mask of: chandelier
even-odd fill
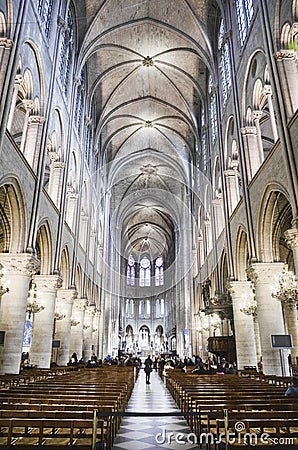
[[[271,293],[272,297],[277,299],[281,302],[287,305],[292,309],[297,306],[298,300],[298,283],[296,277],[292,271],[288,271],[285,265],[278,278],[277,283],[276,289]]]
[[[37,291],[36,284],[32,282],[31,285],[31,286],[28,292],[27,311],[29,314],[29,318],[33,312],[33,314],[35,314],[40,312],[45,309],[45,307],[38,304],[36,300],[37,295]]]
[[[8,283],[5,276],[5,270],[1,265],[0,267],[0,297],[6,293],[9,292]]]

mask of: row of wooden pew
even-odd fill
[[[113,414],[124,412],[134,386],[136,374],[133,367],[119,367],[111,366],[103,368],[71,371],[53,377],[16,386],[12,385],[5,389],[0,389],[0,448],[12,448],[31,449],[35,446],[50,446],[52,450],[76,447],[83,449],[93,449],[98,448],[111,449],[115,435],[120,425],[121,415]]]
[[[289,448],[293,449],[298,447],[298,399],[285,397],[286,386],[282,385],[265,383],[257,379],[235,375],[196,375],[189,373],[185,374],[177,370],[171,370],[168,375],[166,382],[167,387],[188,421],[197,442],[211,449],[233,449],[244,447],[251,444],[250,448],[264,448],[271,446],[285,450]]]

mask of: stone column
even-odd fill
[[[29,283],[32,275],[36,271],[39,266],[38,260],[30,254],[2,254],[0,256],[0,261],[6,272],[6,277],[9,287],[9,292],[5,293],[1,298],[0,323],[0,330],[5,332],[4,346],[0,346],[0,374],[17,374],[19,373],[23,343],[26,314]]]
[[[257,138],[257,131],[255,126],[251,126],[249,127],[241,128],[241,133],[243,137],[243,141],[244,153],[246,157],[246,162],[248,181],[249,182],[253,177],[259,168],[261,164],[259,153]]]
[[[39,306],[44,307],[44,309],[37,314],[34,315],[34,319],[32,331],[32,335],[30,351],[30,362],[40,368],[49,368],[50,366],[52,350],[52,344],[54,328],[54,319],[56,296],[57,290],[61,285],[61,279],[55,275],[37,275],[32,279],[36,285],[37,296],[36,300]]]
[[[11,129],[12,123],[15,112],[16,104],[19,90],[21,86],[24,86],[24,80],[22,75],[20,74],[16,75],[16,76],[13,93],[11,103],[10,110],[7,123],[7,129],[10,133]]]
[[[86,362],[91,359],[92,351],[92,345],[93,325],[93,321],[96,309],[95,305],[88,305],[85,310],[84,323],[83,343],[84,357]]]
[[[96,310],[93,321],[92,340],[92,344],[96,355],[99,355],[99,335],[100,329],[99,325],[100,319],[100,311]]]
[[[53,354],[53,360],[60,366],[66,365],[71,357],[70,348],[71,322],[73,304],[75,300],[77,292],[73,289],[59,289],[57,292],[56,309],[56,313],[61,314],[64,316],[63,320],[56,321],[55,332],[54,340],[60,340],[60,348],[56,349],[56,354]]]
[[[0,86],[2,87],[4,86],[4,82],[5,76],[7,73],[7,67],[13,45],[13,41],[10,39],[6,37],[0,37]]]
[[[28,126],[29,118],[31,111],[34,110],[35,105],[33,100],[28,99],[24,99],[23,102],[24,107],[26,111],[25,117],[23,125],[23,129],[21,141],[20,146],[20,151],[24,153],[26,139],[27,137]]]
[[[273,133],[274,141],[275,143],[278,139],[278,134],[276,121],[275,117],[274,108],[272,100],[272,90],[270,85],[265,85],[263,91],[267,99],[268,107],[269,108],[271,124]]]
[[[288,87],[282,91],[284,96],[287,113],[287,117],[291,118],[297,109],[298,107],[298,91],[296,87],[297,85],[297,57],[295,51],[290,49],[281,49],[274,54],[280,74],[281,82],[281,86]]]
[[[81,298],[75,300],[73,304],[72,316],[71,325],[70,348],[70,356],[74,352],[76,353],[79,360],[82,356],[83,352],[83,334],[84,318],[86,306],[86,298]]]
[[[235,161],[235,165],[234,169],[231,169],[224,171],[228,201],[228,206],[229,214],[231,214],[240,200],[239,186],[239,182],[240,174],[238,170],[238,163],[237,161],[237,165]]]
[[[254,282],[255,288],[255,294],[257,302],[257,309],[260,333],[260,338],[263,366],[263,373],[271,375],[282,375],[282,368],[279,350],[271,348],[271,335],[285,334],[285,329],[283,319],[282,307],[280,302],[272,297],[272,293],[274,288],[274,280],[282,270],[284,263],[254,263],[248,270],[248,277]]]
[[[59,209],[61,197],[61,191],[63,174],[65,166],[65,162],[58,161],[59,157],[56,152],[48,152],[49,156],[51,160],[50,168],[50,172],[48,192],[54,203]]]
[[[215,225],[215,231],[216,237],[218,237],[222,230],[224,226],[223,223],[223,211],[222,200],[221,195],[219,198],[215,199],[212,200],[212,204],[213,208]]]
[[[252,119],[254,123],[256,128],[257,136],[258,149],[260,165],[261,165],[264,160],[264,152],[262,140],[262,135],[260,125],[260,120],[263,114],[264,113],[260,110],[256,110],[252,112]]]
[[[284,310],[285,312],[285,316],[287,323],[288,333],[292,335],[293,344],[294,348],[291,350],[292,360],[293,364],[295,364],[298,357],[298,333],[297,308],[292,308],[292,311],[289,306],[285,306]],[[298,273],[298,228],[291,228],[284,233],[285,239],[287,244],[291,249],[293,253],[294,266],[296,277]]]
[[[78,199],[78,194],[75,193],[75,189],[71,186],[68,186],[67,191],[67,198],[66,217],[65,219],[67,223],[72,231],[75,229],[75,220],[77,207]]]
[[[40,148],[40,143],[42,127],[45,120],[45,118],[40,116],[31,115],[28,120],[28,124],[27,135],[25,144],[24,149],[24,155],[28,162],[35,172],[37,169],[38,159]]]
[[[256,346],[254,328],[253,317],[252,315],[248,315],[241,311],[245,301],[244,299],[251,294],[251,283],[247,281],[236,281],[230,282],[228,288],[232,298],[233,313],[234,319],[235,337],[237,360],[237,366],[240,371],[245,366],[253,366],[257,367],[257,361]]]

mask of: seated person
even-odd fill
[[[298,397],[298,378],[293,378],[293,386],[289,387],[285,393],[285,396],[290,397]]]

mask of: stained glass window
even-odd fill
[[[210,74],[209,80],[208,91],[210,95],[210,102],[209,109],[210,117],[211,131],[211,135],[212,143],[214,143],[217,137],[218,132],[218,128],[216,110],[216,99],[215,94],[213,91],[213,80],[211,75]]]
[[[130,255],[128,259],[127,268],[127,285],[130,286],[134,286],[135,284],[135,261],[132,255]]]
[[[66,29],[63,29],[61,35],[61,46],[60,50],[59,71],[60,79],[63,89],[65,95],[69,94],[68,93],[70,75],[72,58],[73,33],[73,21],[71,12],[69,9],[66,22],[67,26]]]
[[[225,34],[224,23],[222,19],[221,22],[220,29],[218,39],[219,61],[219,68],[221,84],[221,90],[223,102],[223,106],[225,106],[228,96],[231,84],[231,70],[229,50],[228,43],[224,39]]]
[[[156,259],[155,264],[155,286],[163,286],[164,282],[164,271],[163,258],[160,256]]]
[[[254,11],[253,2],[253,0],[236,0],[236,15],[238,27],[239,38],[241,46],[243,45],[247,35],[249,27],[250,27]]]
[[[142,287],[146,287],[150,286],[151,269],[151,265],[150,261],[148,257],[143,257],[140,262],[140,266],[139,285]]]
[[[46,37],[49,37],[51,18],[53,6],[53,0],[36,0],[37,8],[40,18],[42,27],[45,33]]]

